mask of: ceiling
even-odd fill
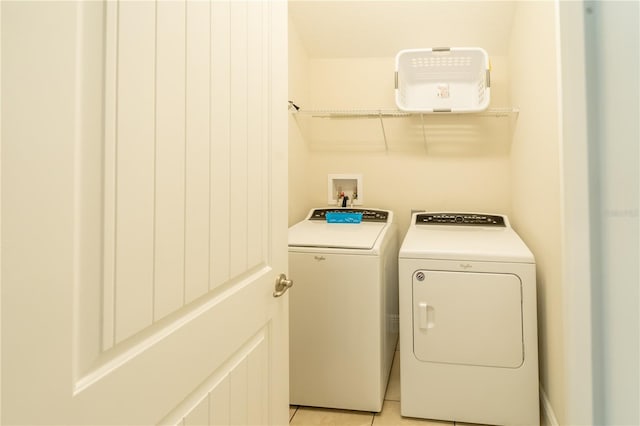
[[[403,0],[389,1],[367,0],[289,0],[289,14],[293,25],[310,57],[393,57],[400,50],[410,48],[439,47],[482,47],[491,55],[506,56],[508,52],[510,32],[517,1],[513,0],[494,1],[480,0]]]

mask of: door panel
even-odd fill
[[[459,272],[420,270],[413,274],[413,309],[414,351],[416,358],[422,361],[483,366],[516,368],[522,365],[523,359],[522,296],[521,282],[518,276],[510,274]]]
[[[229,161],[231,145],[230,131],[231,115],[230,105],[231,99],[231,88],[229,83],[231,76],[229,61],[232,52],[230,42],[231,29],[230,24],[230,2],[213,1],[212,6],[211,25],[211,105],[210,109],[211,123],[211,202],[216,208],[211,211],[212,222],[210,227],[211,255],[210,261],[211,269],[211,290],[223,284],[230,278],[230,259],[229,248],[231,243],[230,220],[230,209],[223,206],[229,206],[231,194],[231,166]]]
[[[210,78],[211,74],[210,63],[210,45],[211,7],[210,2],[194,1],[186,3],[186,58],[182,61],[186,64],[185,130],[185,213],[185,256],[184,301],[188,303],[207,293],[209,289],[210,208],[210,170],[211,166],[210,139]]]
[[[155,67],[155,4],[148,2],[123,2],[113,4],[116,9],[117,27],[107,21],[107,30],[115,28],[117,43],[117,55],[114,62],[107,60],[104,67],[108,70],[112,68],[117,75],[114,122],[104,126],[115,126],[115,138],[110,141],[115,145],[106,148],[115,152],[114,170],[108,173],[115,178],[114,194],[104,194],[114,201],[113,210],[104,214],[114,222],[113,264],[105,264],[104,268],[112,269],[114,277],[114,343],[120,342],[151,324],[153,317],[154,211],[155,91],[154,77]]]
[[[240,24],[246,25],[247,17],[247,2],[231,2],[230,4],[230,20],[231,24],[230,41],[230,48],[232,53],[230,57],[230,86],[231,94],[229,106],[231,110],[230,131],[230,162],[233,166],[230,171],[230,182],[233,188],[230,192],[229,203],[234,214],[230,217],[230,230],[232,236],[229,247],[231,259],[230,271],[232,277],[247,268],[248,231],[246,225],[249,219],[247,210],[248,204],[247,158],[249,153],[248,142],[248,94],[247,90],[248,62],[248,55],[238,55],[232,54],[247,48],[248,36]]]
[[[267,423],[268,417],[268,398],[265,383],[269,378],[265,375],[268,365],[268,330],[262,330],[251,339],[225,362],[215,373],[206,378],[200,386],[165,418],[159,423],[170,425],[180,424],[215,425],[244,424],[254,425]]]
[[[182,283],[185,275],[185,233],[186,161],[185,138],[186,116],[185,112],[186,96],[185,80],[186,76],[184,60],[186,52],[186,6],[184,2],[164,1],[157,3],[156,76],[156,123],[155,178],[156,182],[155,199],[155,251],[154,320],[159,320],[182,306],[184,291]]]
[[[286,2],[190,1],[160,2],[2,2],[2,380],[2,424],[283,424],[288,420],[288,295],[276,299],[272,297],[275,275],[286,271]]]

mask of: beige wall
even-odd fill
[[[450,117],[426,116],[427,142],[425,147],[419,118],[384,119],[387,148],[379,119],[331,120],[297,116],[291,118],[294,136],[290,142],[290,188],[300,195],[290,208],[290,224],[300,220],[310,208],[327,205],[327,175],[334,173],[357,173],[363,176],[363,200],[366,207],[388,208],[394,211],[402,236],[408,227],[411,209],[496,212],[509,214],[510,204],[509,159],[511,118],[456,116]],[[292,84],[289,92],[304,109],[348,109],[395,108],[393,84],[394,58],[305,58],[301,48],[291,52],[290,61],[306,62],[306,65],[290,65]],[[492,105],[505,106],[508,98],[507,61],[504,57],[492,57]],[[305,78],[309,96],[306,102],[298,101],[302,96]],[[443,129],[459,136],[440,136]],[[299,46],[299,40],[291,40],[292,46]],[[296,71],[307,72],[305,76],[295,75]],[[306,167],[300,167],[297,161],[305,161]]]
[[[289,123],[288,140],[289,146],[289,167],[288,222],[290,226],[301,220],[307,212],[311,195],[306,183],[306,171],[309,165],[309,151],[295,119],[290,116]],[[298,104],[304,105],[308,99],[308,60],[306,51],[301,43],[295,26],[289,21],[289,99]]]
[[[548,397],[559,424],[565,424],[565,348],[564,327],[565,305],[563,295],[563,265],[561,231],[561,182],[558,97],[554,2],[522,2],[517,9],[514,20],[510,53],[511,93],[513,103],[521,109],[514,135],[511,156],[511,174],[512,224],[536,256],[537,267],[540,379],[543,390]]]

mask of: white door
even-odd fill
[[[288,409],[288,298],[273,296],[275,276],[287,270],[286,146],[286,3],[279,1],[118,1],[103,2],[1,2],[2,97],[2,424],[287,424]]]

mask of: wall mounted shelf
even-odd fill
[[[494,117],[498,118],[505,117],[517,117],[520,109],[514,108],[504,107],[506,108],[490,108],[482,112],[468,113],[445,112],[437,113],[408,112],[395,109],[325,109],[309,110],[301,109],[292,111],[294,115],[310,116],[316,118],[327,118],[331,119],[350,118],[387,118],[416,116],[441,117],[445,116]]]
[[[472,149],[479,152],[496,151],[495,145],[488,149],[487,145],[499,140],[510,140],[510,130],[520,111],[513,107],[491,108],[481,112],[469,113],[431,113],[409,112],[393,109],[304,109],[291,107],[291,112],[305,138],[314,150],[327,151],[421,151],[434,152],[435,145],[440,145],[438,151],[467,150]],[[509,149],[504,147],[497,150],[502,151]]]

